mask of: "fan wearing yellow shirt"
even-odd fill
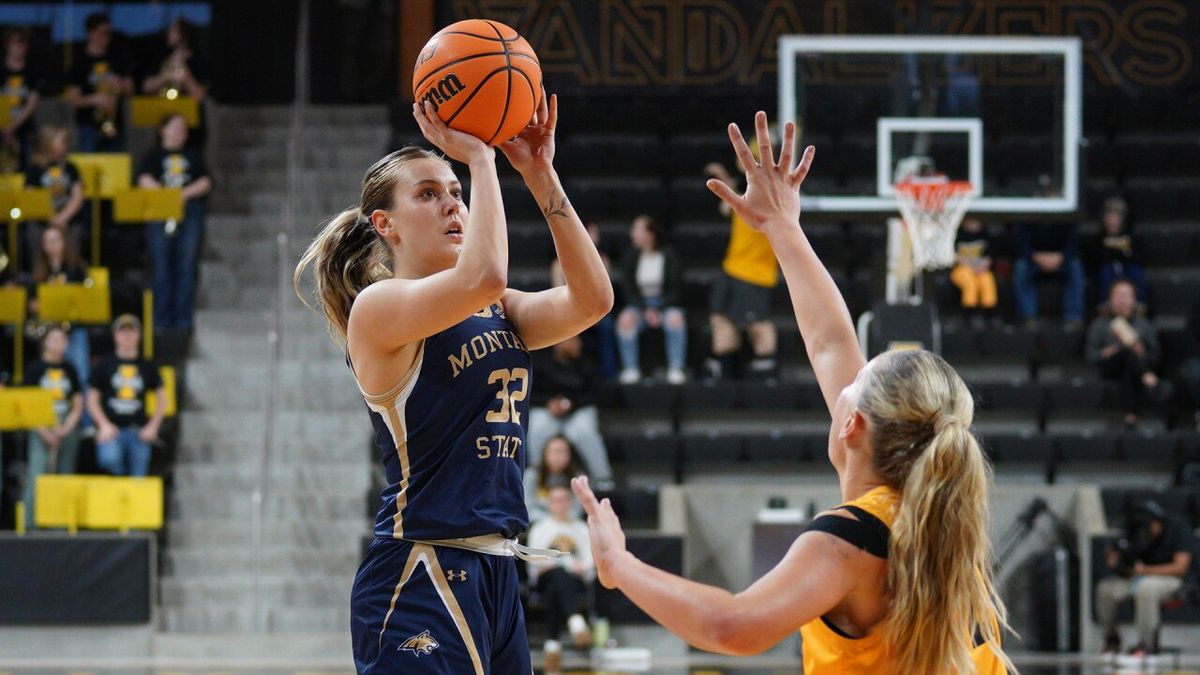
[[[722,201],[719,208],[721,215],[731,217],[731,233],[720,277],[714,283],[710,294],[711,357],[706,361],[705,368],[710,379],[722,379],[732,375],[744,330],[750,342],[753,356],[746,370],[748,376],[762,380],[776,375],[776,330],[770,316],[771,297],[778,282],[778,266],[770,243],[765,235],[749,226],[744,219]],[[738,183],[721,163],[712,162],[705,167],[706,175],[730,185]],[[739,161],[738,170],[744,171]]]

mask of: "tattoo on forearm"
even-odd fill
[[[545,217],[548,218],[552,216],[563,217],[567,217],[566,210],[570,205],[565,195],[551,197],[551,198],[546,206],[542,209]]]

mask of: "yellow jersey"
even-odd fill
[[[890,658],[884,641],[884,622],[874,625],[866,635],[860,638],[847,637],[820,617],[801,627],[803,659],[803,672],[807,675],[841,675],[887,673]],[[857,507],[878,519],[887,529],[892,526],[899,503],[900,494],[887,486],[880,486],[838,508]],[[985,643],[972,649],[971,655],[978,675],[1006,675],[1004,665]]]
[[[743,282],[772,289],[778,283],[778,268],[775,256],[768,240],[764,234],[753,229],[735,212],[732,217],[731,235],[723,265],[724,273]]]

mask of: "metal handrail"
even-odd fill
[[[252,493],[253,621],[260,631],[265,632],[268,628],[262,614],[262,566],[267,493],[270,483],[270,470],[274,456],[279,453],[281,440],[277,432],[283,399],[281,377],[286,310],[291,292],[291,269],[293,262],[289,254],[289,235],[295,227],[297,198],[300,193],[301,144],[308,93],[309,64],[308,59],[309,0],[300,0],[295,51],[294,94],[287,143],[287,190],[275,235],[276,247],[277,283],[274,295],[270,330],[268,336],[270,347],[268,361],[269,385],[264,426],[264,440],[255,487]]]

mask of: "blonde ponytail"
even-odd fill
[[[987,530],[990,469],[971,427],[974,401],[962,380],[943,359],[928,352],[916,351],[890,354],[873,367],[858,405],[871,422],[876,470],[886,483],[902,494],[890,536],[887,585],[890,603],[884,631],[895,673],[958,674],[975,672],[970,652],[978,635],[1010,670],[1016,670],[1001,649],[1000,627],[1006,624],[1006,611],[993,583],[991,553]]]
[[[313,307],[300,288],[302,277],[309,266],[313,266],[316,304],[325,314],[332,336],[341,341],[345,341],[350,309],[359,292],[376,281],[392,276],[389,250],[356,206],[342,212],[329,221],[305,251],[295,269],[293,276],[294,289],[307,306]]]
[[[331,335],[340,342],[345,342],[351,306],[358,293],[371,284],[393,276],[391,251],[368,219],[375,210],[388,210],[393,206],[395,189],[402,167],[416,159],[429,159],[446,162],[441,156],[423,148],[407,146],[380,159],[368,169],[363,179],[360,205],[345,210],[327,222],[303,254],[294,271],[293,282],[295,292],[307,306],[319,308],[327,318]],[[315,289],[310,300],[301,289],[302,279],[309,266],[313,268]]]

